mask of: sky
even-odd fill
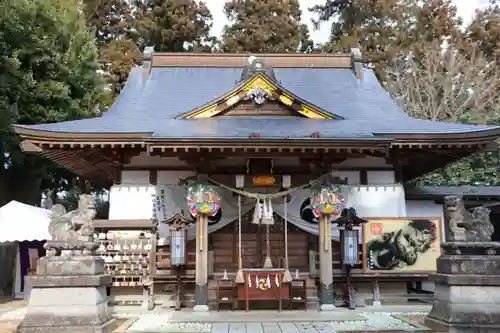
[[[325,2],[325,0],[299,0],[302,10],[303,21],[308,24],[311,35],[315,42],[320,43],[327,41],[329,36],[330,26],[327,24],[323,24],[319,30],[315,31],[312,26],[311,22],[312,14],[306,9],[317,4],[321,4]],[[227,22],[222,10],[224,4],[227,0],[205,0],[205,2],[209,8],[214,18],[214,24],[212,30],[212,34],[216,36],[220,36],[224,26]],[[485,6],[488,2],[488,0],[452,0],[457,7],[458,14],[464,21],[466,24],[471,18],[475,9]]]

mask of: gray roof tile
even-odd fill
[[[405,186],[405,191],[406,195],[411,197],[418,198],[416,197],[429,198],[439,196],[445,197],[443,196],[453,195],[467,197],[493,197],[500,198],[500,186],[470,186],[461,185],[457,186]]]
[[[71,132],[151,132],[155,138],[246,138],[253,132],[259,132],[263,138],[308,138],[314,132],[320,132],[323,138],[372,138],[374,134],[405,133],[459,133],[493,129],[493,127],[456,124],[414,119],[406,115],[392,100],[390,96],[381,86],[371,70],[365,70],[364,80],[357,80],[351,69],[316,69],[312,68],[288,69],[280,68],[275,70],[277,80],[287,89],[298,96],[332,113],[342,116],[346,120],[315,120],[296,118],[244,117],[205,119],[173,119],[178,115],[195,109],[221,96],[233,88],[239,82],[242,68],[153,68],[147,82],[142,79],[141,67],[133,69],[125,87],[109,111],[99,118],[30,126],[25,127],[50,131]]]

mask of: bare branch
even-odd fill
[[[397,60],[388,70],[388,81],[386,86],[396,100],[406,111],[410,115],[416,118],[443,121],[468,121],[476,123],[483,123],[489,119],[498,117],[500,106],[500,75],[494,62],[485,60],[477,51],[467,56],[451,48],[443,49],[440,45],[436,44],[431,47],[428,46],[422,54],[411,54]]]

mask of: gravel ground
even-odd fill
[[[266,323],[253,323],[249,324],[220,323],[216,324],[194,323],[179,323],[169,322],[167,315],[157,314],[146,314],[138,316],[138,320],[131,325],[126,332],[146,332],[151,333],[155,332],[196,333],[237,333],[252,333],[257,332],[255,324],[257,324],[258,331],[264,333],[286,333],[290,332],[309,333],[337,333],[342,332],[377,331],[393,332],[400,331],[421,331],[426,328],[418,324],[414,325],[399,319],[394,315],[415,316],[423,316],[427,313],[375,312],[362,312],[361,314],[367,320],[358,320],[323,322],[301,322],[279,323],[272,324]]]
[[[169,322],[170,315],[166,313],[124,314],[116,314],[116,318],[135,317],[138,319],[124,332],[131,333],[136,332],[153,333],[157,332],[172,333],[287,333],[291,332],[300,333],[333,333],[356,332],[378,332],[391,333],[406,331],[420,332],[427,330],[423,325],[423,319],[427,313],[423,312],[360,312],[360,316],[367,320],[343,320],[327,322],[292,322],[271,323],[267,322],[239,323],[218,323],[214,324],[208,323]],[[0,333],[11,333],[24,316],[26,312],[26,307],[5,312],[0,312]]]

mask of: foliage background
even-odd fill
[[[40,203],[40,193],[49,193],[54,200],[58,200],[56,194],[64,189],[68,203],[80,192],[102,190],[42,159],[21,153],[18,147],[18,138],[11,133],[10,125],[14,123],[33,124],[97,116],[106,110],[123,87],[132,66],[140,64],[144,46],[154,46],[156,51],[190,52],[338,52],[360,46],[366,66],[374,69],[380,81],[398,99],[403,91],[391,88],[408,80],[407,73],[413,72],[423,76],[426,62],[440,52],[444,45],[449,52],[458,52],[466,67],[474,63],[473,58],[479,59],[498,70],[497,62],[500,55],[500,10],[495,0],[483,11],[478,11],[470,24],[464,27],[450,0],[417,1],[411,0],[325,0],[323,5],[312,8],[318,25],[325,24],[333,17],[330,40],[322,45],[315,44],[310,38],[307,26],[301,23],[301,12],[296,0],[229,0],[223,8],[229,22],[220,39],[210,36],[213,18],[205,3],[191,0],[0,0],[0,147],[5,154],[0,154],[0,205],[13,199],[33,204]],[[454,165],[417,180],[418,184],[477,184],[500,185],[498,151],[472,156]],[[485,106],[473,105],[459,114],[439,114],[440,121],[500,124],[496,100]],[[418,111],[426,108],[403,102],[402,108],[417,118],[429,119],[429,113]],[[495,84],[490,90],[496,99],[500,90]],[[468,85],[478,80],[476,75],[461,84]],[[447,104],[447,100],[436,95],[440,103]],[[452,76],[449,70],[443,77],[449,80]],[[416,96],[423,93],[417,89],[411,92]],[[436,90],[445,85],[435,84]],[[497,82],[489,76],[488,82]]]

